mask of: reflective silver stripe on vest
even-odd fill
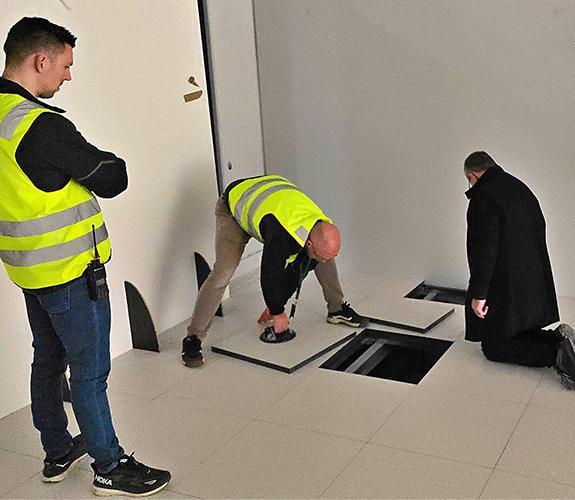
[[[303,226],[300,226],[295,232],[296,235],[305,243],[309,235],[309,231]]]
[[[278,176],[273,178],[267,178],[259,181],[246,190],[240,197],[235,205],[233,214],[235,218],[241,222],[242,214],[249,199],[254,192],[264,185],[268,184],[272,182],[283,181],[287,181],[283,178]]]
[[[61,259],[75,256],[93,248],[93,239],[92,232],[90,232],[71,241],[51,246],[33,250],[0,250],[0,258],[7,264],[16,267],[37,265]],[[108,239],[108,234],[104,223],[95,231],[97,244]]]
[[[11,139],[16,129],[21,122],[31,110],[39,108],[44,108],[42,105],[25,100],[12,108],[6,115],[0,123],[0,137],[6,139]]]
[[[277,185],[269,188],[258,195],[249,208],[247,217],[248,229],[248,234],[254,235],[258,234],[255,228],[254,223],[254,219],[255,213],[261,204],[272,194],[279,191],[286,190],[299,190],[298,188],[292,185]]]
[[[100,213],[100,208],[96,199],[92,198],[82,203],[62,211],[35,219],[26,221],[15,222],[15,221],[0,221],[0,235],[10,237],[18,237],[35,236],[51,232],[87,219]]]

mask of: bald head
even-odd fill
[[[332,223],[325,221],[318,221],[311,230],[306,245],[308,255],[312,258],[322,262],[335,258],[339,252],[341,244],[339,229]]]

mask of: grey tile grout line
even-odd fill
[[[282,396],[268,405],[257,415],[253,417],[248,417],[224,411],[208,409],[196,406],[192,403],[191,407],[195,410],[244,420],[247,422],[242,427],[218,448],[212,452],[204,459],[197,464],[200,465],[204,463],[207,459],[218,451],[236,437],[240,433],[246,429],[249,425],[257,421],[268,423],[274,425],[283,426],[300,430],[308,430],[306,429],[269,422],[260,418],[262,414],[288,394],[303,382],[312,374],[310,374],[297,383]],[[357,440],[352,438],[348,438],[327,433],[318,432],[318,433],[351,440],[363,442],[363,440]],[[158,399],[171,389],[169,389],[148,402],[150,403]],[[189,401],[193,401],[191,398]]]
[[[258,415],[251,417],[244,416],[224,411],[208,409],[196,406],[192,404],[192,408],[201,411],[239,418],[240,418],[252,421],[258,419],[258,417],[270,407],[288,394],[311,375],[311,373],[298,382],[283,395],[275,401],[274,401],[264,408]],[[148,398],[149,401],[145,404],[151,403],[155,401],[177,386],[183,383],[194,374],[192,374],[183,379],[182,379],[153,398]],[[130,393],[114,390],[113,392],[136,397],[141,397]],[[130,414],[131,415],[144,406],[144,405]],[[186,398],[174,398],[177,399],[188,399]],[[191,397],[189,401],[193,401]]]
[[[236,439],[240,433],[241,433],[250,425],[256,420],[254,419],[249,419],[249,421],[244,425],[240,428],[219,446],[212,451],[206,454],[205,458],[204,458],[189,471],[192,472],[194,468],[196,468],[202,465],[207,462],[210,458],[214,456],[229,443]],[[176,484],[169,490],[177,493],[188,494],[177,489],[179,485],[183,482],[183,480]],[[194,498],[199,498],[203,499],[205,497],[191,497]]]
[[[522,412],[515,425],[499,455],[499,456],[493,468],[493,472],[491,474],[489,480],[491,477],[495,471],[508,445],[520,423],[530,403],[526,403]],[[480,494],[480,497],[483,493],[483,492],[487,486],[489,479],[485,484]]]
[[[500,400],[516,404],[523,404],[524,408],[514,428],[504,446],[498,459],[493,468],[484,465],[462,461],[454,459],[421,452],[399,447],[372,442],[373,437],[378,433],[405,402],[416,390],[416,385],[397,406],[377,430],[373,433],[368,442],[368,443],[373,445],[411,452],[418,454],[442,459],[464,464],[480,467],[491,469],[494,471],[507,445],[519,423],[529,403],[521,403],[505,400]],[[469,396],[469,394],[457,391],[447,391],[450,392],[456,392],[459,394],[464,394]]]
[[[307,429],[302,427],[269,421],[258,418],[253,420],[255,421],[284,428],[285,428],[308,432],[320,435],[325,436],[361,443],[367,444],[370,442],[363,439],[357,438],[352,438],[348,436],[343,436],[319,430],[313,429]]]
[[[491,470],[490,478],[495,469],[488,466],[471,463],[458,460],[430,454],[393,446],[375,443],[368,441],[358,452],[342,470],[338,475],[322,493],[321,498],[327,490],[341,475],[351,464],[351,463],[359,454],[364,448],[370,445],[380,448],[384,448],[427,457],[450,462],[484,469]],[[477,498],[479,498],[482,493],[485,485],[481,492]]]
[[[181,482],[174,484],[170,481],[166,487],[165,486],[165,490],[171,492],[183,495],[189,498],[200,500],[205,500],[206,498],[207,497],[195,496],[194,495],[187,493],[183,493],[183,492],[176,489],[178,484],[182,483]]]
[[[568,483],[547,479],[518,472],[502,470],[497,471],[499,472],[522,477],[523,478],[533,479],[544,482],[567,487],[575,490],[575,483]],[[492,472],[496,472],[495,468]]]
[[[486,488],[489,483],[495,472],[495,466],[491,471],[482,488],[477,498],[479,499],[483,497],[482,496]]]
[[[536,387],[533,391],[527,403],[529,406],[562,412],[569,413],[575,413],[575,407],[573,410],[554,407],[539,403],[533,403],[532,401],[536,391],[543,383],[543,381],[547,376],[549,372],[543,373]],[[566,390],[567,394],[572,391]],[[556,382],[559,384],[559,381]]]
[[[559,408],[548,406],[546,406],[542,404],[532,403],[528,403],[528,406],[536,408],[543,409],[560,412],[562,413],[571,414],[575,413],[575,409],[571,410]]]
[[[0,451],[9,452],[7,453],[12,453],[26,457],[36,459],[41,461],[44,459],[43,458],[38,456],[32,455],[28,453],[23,453],[19,452],[6,448],[0,447]]]
[[[543,380],[546,375],[546,373],[542,373],[538,383],[531,393],[527,402],[527,404],[530,404],[535,394],[535,393],[542,383]]]
[[[198,411],[208,413],[220,415],[251,421],[256,419],[256,417],[245,416],[239,415],[232,413],[219,410],[215,410],[201,407],[195,405],[191,405],[191,408]],[[174,401],[180,401],[183,399],[187,401],[193,401],[192,399],[184,398],[174,398]],[[162,394],[158,396],[149,402],[150,404],[161,397],[166,393],[162,393]]]
[[[173,384],[152,398],[147,398],[147,397],[116,389],[110,390],[110,392],[117,393],[134,397],[142,397],[147,399],[151,402],[154,401],[164,395],[169,391],[175,387],[179,385],[189,378],[193,377],[194,375],[198,373],[198,370],[201,370],[201,366],[200,368],[186,368],[191,372],[179,379]]]
[[[513,404],[526,405],[530,403],[526,401],[511,400],[503,397],[484,394],[473,391],[468,391],[464,389],[456,388],[458,389],[443,388],[438,384],[429,384],[425,386],[420,386],[419,390],[424,390],[428,389],[437,391],[447,393],[455,394],[463,396],[471,396],[500,403],[509,403]]]
[[[357,452],[350,459],[337,474],[336,474],[334,478],[326,487],[320,494],[318,498],[324,498],[323,496],[327,491],[337,480],[351,465],[352,463],[365,448],[370,442],[365,442],[363,446],[361,446]]]
[[[40,476],[41,472],[35,472],[33,475],[24,480],[20,482],[15,486],[1,495],[0,494],[0,498],[5,498],[9,499],[11,497],[7,496],[7,495],[15,490],[24,484],[32,479],[37,476]]]
[[[130,411],[122,417],[120,418],[115,417],[112,405],[110,405],[112,415],[113,423],[115,424],[122,421],[131,416],[148,404],[152,403],[155,399],[145,398],[147,400],[143,402],[143,404],[134,409]],[[127,395],[129,394],[122,393],[122,395]]]
[[[201,465],[217,452],[224,446],[237,437],[237,435],[247,428],[256,418],[247,417],[225,412],[203,408],[192,405],[192,408],[198,411],[231,417],[247,421],[240,428],[218,447],[211,452],[207,454],[208,455],[195,466]],[[149,404],[159,399],[175,387],[185,382],[189,378],[193,377],[199,371],[194,369],[191,373],[150,400],[145,404]],[[187,495],[181,491],[174,489],[178,487],[175,485],[167,491],[171,491]],[[137,410],[141,410],[144,405]],[[199,497],[191,497],[195,499]],[[135,414],[134,411],[131,415]],[[118,390],[113,392],[119,392]]]
[[[269,409],[287,396],[298,387],[312,375],[311,367],[308,366],[307,368],[310,368],[310,373],[304,377],[292,387],[284,394],[279,398],[268,405],[255,417],[256,421],[258,419]],[[315,370],[320,368],[317,366],[312,369]],[[291,374],[287,374],[285,375],[291,376]]]
[[[487,465],[474,463],[470,462],[447,457],[436,455],[431,454],[405,448],[372,442],[370,440],[367,444],[382,448],[386,448],[390,449],[404,452],[428,457],[460,464],[489,470],[493,470],[495,469]]]
[[[417,385],[414,385],[411,389],[405,396],[397,405],[393,410],[377,429],[373,432],[368,441],[369,444],[373,438],[383,427],[391,418],[397,411],[406,400],[412,395],[415,390]]]

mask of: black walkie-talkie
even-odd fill
[[[106,271],[103,263],[101,263],[97,247],[95,228],[92,224],[92,232],[95,257],[88,265],[86,273],[90,298],[95,301],[105,299],[109,294],[106,278]]]

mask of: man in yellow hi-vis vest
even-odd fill
[[[187,367],[202,366],[203,360],[201,341],[207,333],[224,293],[238,265],[247,242],[252,237],[263,243],[260,279],[266,308],[258,320],[260,324],[273,323],[273,328],[267,328],[260,338],[265,342],[276,343],[290,341],[296,335],[289,327],[289,322],[284,305],[299,287],[309,271],[313,269],[321,286],[328,308],[327,321],[335,324],[340,323],[355,327],[366,325],[367,321],[345,302],[334,259],[340,250],[340,234],[338,229],[319,207],[296,186],[285,178],[275,175],[268,175],[238,180],[230,184],[216,205],[216,259],[213,269],[199,291],[187,336],[183,339],[182,360]]]
[[[23,18],[10,29],[4,46],[6,65],[0,83],[0,257],[11,280],[23,290],[33,339],[33,359],[31,375],[31,397],[33,422],[40,435],[46,456],[42,476],[44,482],[61,482],[71,469],[87,452],[94,460],[94,491],[98,494],[152,494],[165,486],[171,477],[169,472],[149,468],[124,453],[115,434],[106,392],[110,363],[110,307],[104,265],[110,259],[110,243],[100,208],[94,194],[109,199],[127,189],[126,163],[112,153],[99,150],[84,139],[71,122],[62,116],[63,110],[46,104],[37,98],[51,98],[65,81],[70,81],[76,37],[66,29],[41,18]],[[68,422],[62,399],[61,382],[68,365],[70,370],[70,397],[81,434],[73,438],[67,430]]]

